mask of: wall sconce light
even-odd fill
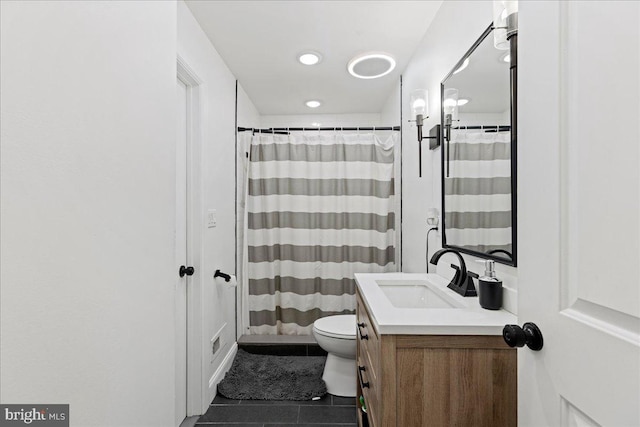
[[[518,30],[518,0],[493,0],[493,16],[494,38],[494,45],[497,49],[504,50],[510,49],[510,40],[512,36],[517,34]]]
[[[430,149],[436,149],[439,145],[439,125],[434,126],[430,131],[428,136],[423,136],[423,129],[424,119],[429,117],[428,91],[424,89],[417,89],[411,92],[410,100],[411,112],[411,116],[415,118],[417,129],[417,135],[419,151],[419,177],[422,176],[422,139],[431,139],[430,145]]]

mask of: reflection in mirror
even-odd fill
[[[515,135],[512,142],[511,122],[510,64],[507,51],[495,49],[490,26],[469,51],[456,65],[442,83],[442,124],[444,131],[444,140],[442,156],[443,210],[443,246],[515,266],[515,195],[512,174],[516,170],[512,154],[515,141]]]

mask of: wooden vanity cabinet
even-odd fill
[[[505,344],[502,336],[418,335],[381,335],[373,323],[361,296],[357,292],[357,310],[358,332],[357,336],[358,396],[364,396],[369,425],[373,427],[451,426],[496,427],[517,425],[517,360],[516,351]],[[358,410],[358,425],[363,426],[362,413]]]

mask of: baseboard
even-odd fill
[[[234,342],[225,356],[218,368],[212,376],[209,381],[208,394],[209,398],[208,402],[210,403],[215,397],[217,393],[217,385],[221,382],[225,375],[231,367],[236,354],[238,349],[238,346],[236,342]]]

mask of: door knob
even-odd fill
[[[179,275],[180,277],[184,277],[185,275],[190,276],[191,276],[194,274],[195,270],[193,266],[186,267],[183,265],[181,265],[179,271]]]
[[[511,347],[522,347],[526,345],[532,350],[537,351],[541,350],[543,346],[543,336],[537,325],[531,322],[528,322],[523,324],[522,328],[517,325],[506,325],[503,329],[503,337],[505,342]]]

